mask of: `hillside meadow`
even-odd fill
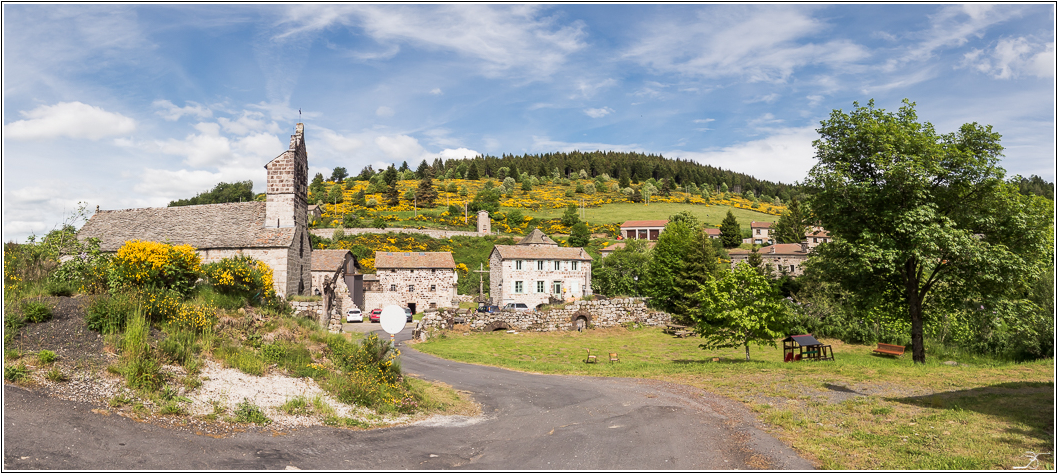
[[[941,347],[927,347],[927,364],[915,366],[909,356],[894,358],[871,354],[873,346],[845,344],[837,340],[822,340],[833,346],[836,361],[783,363],[781,343],[776,348],[750,346],[751,360],[746,362],[743,349],[702,351],[697,338],[677,339],[654,328],[635,329],[611,328],[579,332],[525,333],[437,333],[427,342],[414,345],[415,349],[447,359],[535,373],[656,379],[689,385],[743,402],[755,412],[768,431],[823,469],[866,470],[952,469],[969,470],[1009,469],[1029,463],[1025,452],[1052,452],[1054,431],[1054,363],[1052,359],[1023,363],[1009,363],[976,356],[945,353]],[[1039,468],[1054,470],[1054,457],[1041,455]],[[600,363],[585,364],[586,348],[599,355]],[[618,352],[621,362],[605,363],[607,352]]]

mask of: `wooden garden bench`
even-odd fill
[[[905,351],[905,346],[879,343],[877,348],[872,352],[880,354],[896,356],[898,357],[903,355]]]
[[[586,357],[585,363],[596,363],[596,360],[597,356],[593,355],[592,356],[590,352],[591,350],[590,349],[586,349],[587,353],[587,359]]]

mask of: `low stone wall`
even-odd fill
[[[547,331],[575,330],[584,326],[607,327],[617,326],[630,321],[650,326],[661,326],[671,322],[671,316],[667,313],[648,309],[644,298],[621,298],[617,299],[586,301],[576,301],[558,309],[525,312],[503,311],[492,313],[479,313],[473,310],[462,312],[427,312],[417,325],[415,337],[423,337],[430,329],[449,328],[454,324],[461,321],[473,330],[484,331],[505,330],[536,331],[540,332]]]
[[[399,228],[387,228],[382,229],[372,228],[343,228],[344,235],[366,234],[405,233],[413,233],[426,235],[433,238],[449,238],[455,236],[466,236],[477,237],[489,234],[484,234],[474,231],[464,231],[433,229]],[[318,228],[309,230],[316,236],[331,239],[334,231],[338,228]]]
[[[301,301],[289,301],[289,303],[293,309],[294,316],[304,316],[302,312],[308,312],[312,314],[313,319],[322,324],[326,321],[323,312],[323,301],[317,301],[303,302]]]

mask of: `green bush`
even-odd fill
[[[269,424],[273,421],[266,416],[261,408],[253,404],[247,399],[244,400],[238,404],[235,413],[235,421],[243,423],[251,423],[263,425]]]
[[[238,296],[255,303],[273,300],[277,297],[273,285],[273,276],[271,268],[267,265],[251,257],[239,256],[224,258],[217,262],[204,265],[202,269],[208,283],[219,293]]]
[[[22,362],[17,365],[8,366],[4,368],[4,380],[12,382],[19,382],[28,379],[29,375],[29,370]]]
[[[195,333],[193,331],[184,329],[175,329],[167,334],[166,338],[161,341],[158,346],[159,350],[172,361],[185,366],[192,360],[200,348],[196,343]]]
[[[16,312],[9,312],[5,311],[4,318],[5,338],[4,343],[5,345],[9,343],[8,338],[10,335],[13,339],[14,334],[24,327],[26,323],[25,317],[21,314]]]
[[[128,316],[137,309],[135,299],[127,293],[116,293],[118,294],[101,296],[90,304],[87,308],[86,317],[86,324],[89,329],[105,334],[116,334],[124,331]]]
[[[381,339],[375,334],[369,334],[357,345],[340,338],[329,338],[327,342],[332,354],[332,360],[344,371],[329,378],[325,384],[336,396],[340,401],[373,408],[382,411],[400,411],[411,406],[403,402],[408,397],[408,390],[401,373],[399,362],[396,358],[399,354],[387,340]]]
[[[22,303],[22,311],[26,321],[34,323],[40,323],[51,319],[52,315],[52,311],[45,303],[37,301],[31,301],[27,300]]]
[[[42,350],[37,354],[38,362],[43,365],[51,364],[57,360],[57,356],[55,352],[48,350]]]
[[[250,375],[260,376],[264,374],[265,364],[259,355],[252,349],[228,345],[224,345],[214,351],[214,355],[225,363],[226,366],[239,370]]]
[[[63,296],[68,297],[73,295],[76,291],[76,285],[71,282],[55,280],[56,279],[49,279],[45,285],[45,290],[49,295],[56,296]]]
[[[188,245],[179,245],[175,246],[164,243],[135,241],[125,243],[115,254],[108,270],[108,288],[152,288],[173,289],[181,295],[189,295],[199,278],[200,259],[194,249]]]
[[[162,379],[160,371],[161,366],[152,352],[149,343],[149,323],[141,311],[136,311],[128,318],[124,334],[121,341],[121,372],[130,388],[154,391],[161,385]]]

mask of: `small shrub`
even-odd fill
[[[121,354],[122,366],[120,370],[130,388],[152,391],[158,388],[161,382],[160,364],[151,352],[148,339],[149,335],[149,324],[141,312],[137,312],[128,318],[124,335],[121,341]]]
[[[76,286],[70,282],[54,280],[49,280],[45,285],[45,290],[49,295],[56,296],[63,296],[68,297],[73,295],[76,291]]]
[[[172,361],[180,364],[186,367],[200,348],[195,342],[195,336],[194,332],[187,330],[181,330],[177,329],[169,333],[166,338],[159,343],[159,350]]]
[[[245,399],[237,405],[235,412],[235,421],[243,423],[251,423],[265,425],[270,424],[272,421],[264,414],[263,410],[250,402],[249,399]]]
[[[49,371],[45,373],[45,378],[50,381],[55,382],[63,382],[67,380],[66,375],[57,367],[52,367]]]
[[[22,362],[17,365],[8,366],[4,368],[4,380],[17,383],[28,379],[30,371]]]
[[[200,260],[194,249],[188,245],[172,245],[164,243],[133,240],[125,243],[112,258],[108,276],[109,287],[114,288],[128,287],[173,289],[183,295],[189,295],[199,277]]]
[[[108,405],[112,407],[119,407],[124,406],[130,404],[133,400],[129,394],[123,392],[114,396],[108,400]]]
[[[38,362],[42,365],[52,364],[57,358],[55,352],[48,350],[41,350],[37,355]]]
[[[162,406],[160,412],[164,415],[180,415],[186,412],[184,410],[176,401],[170,401]]]
[[[7,342],[7,336],[10,335],[12,336],[25,326],[26,320],[24,316],[16,312],[5,312],[4,317],[5,339],[5,345]]]
[[[310,415],[313,411],[313,405],[303,396],[298,396],[288,400],[284,404],[279,407],[280,410],[291,415]]]
[[[88,306],[86,316],[86,324],[89,329],[105,334],[116,334],[123,331],[129,314],[135,311],[136,307],[134,300],[130,295],[123,293],[99,297]]]
[[[25,301],[22,305],[22,311],[25,317],[26,321],[34,323],[40,323],[51,319],[52,315],[52,311],[45,303],[36,301]]]
[[[217,262],[204,265],[202,271],[210,285],[217,291],[224,294],[236,295],[256,303],[263,301],[271,301],[277,298],[274,288],[272,269],[266,264],[248,256],[238,256],[222,259]]]
[[[332,415],[325,417],[323,421],[326,425],[338,427],[357,428],[370,428],[369,424],[357,419],[353,418],[352,418]]]

